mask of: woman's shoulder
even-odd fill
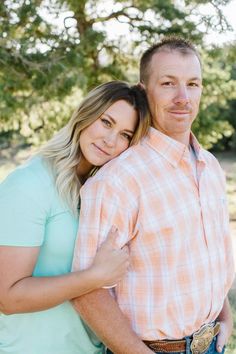
[[[39,200],[41,200],[46,197],[49,197],[50,191],[53,187],[53,179],[49,170],[46,164],[40,156],[35,156],[17,168],[7,176],[5,180],[1,183],[0,188],[0,193],[15,191],[16,193],[19,192],[23,193],[26,195],[31,195]]]
[[[0,244],[4,245],[33,246],[39,246],[42,244],[45,234],[45,224],[47,219],[51,214],[51,207],[53,199],[53,193],[51,192],[50,177],[41,159],[37,157],[28,161],[13,171],[0,185],[0,205],[1,231]]]

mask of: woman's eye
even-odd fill
[[[122,136],[129,141],[131,141],[132,137],[132,136],[126,133],[122,133]]]
[[[111,122],[108,120],[104,118],[101,118],[102,123],[106,126],[109,127],[111,127]]]

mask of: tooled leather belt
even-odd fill
[[[208,324],[204,325],[197,331],[192,335],[190,347],[192,354],[201,354],[205,352],[209,347],[214,337],[219,333],[220,329],[220,323],[216,322],[215,324]],[[185,352],[186,350],[186,339],[180,340],[164,340],[148,341],[144,340],[144,342],[149,348],[155,352],[167,353],[172,352],[172,353]]]

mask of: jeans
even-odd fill
[[[207,351],[204,352],[204,354],[219,354],[216,349],[216,337],[214,337],[210,346]],[[189,338],[186,338],[187,342],[188,342],[186,351],[184,352],[170,352],[167,354],[192,354],[192,352],[190,348],[189,349],[190,343],[190,342]],[[107,350],[107,354],[112,354],[112,353],[108,348]],[[221,353],[222,354],[223,354],[225,350],[225,348],[224,347]],[[164,353],[156,352],[156,354],[162,354]]]

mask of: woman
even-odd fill
[[[116,232],[113,228],[110,232],[110,238],[101,248],[91,267],[83,272],[70,273],[75,238],[78,225],[78,204],[80,187],[93,171],[118,155],[146,134],[149,123],[147,113],[147,106],[144,94],[138,86],[129,87],[126,83],[114,81],[101,85],[90,92],[73,115],[69,123],[50,140],[32,160],[12,173],[0,186],[0,303],[0,353],[31,354],[85,354],[104,353],[93,335],[84,326],[69,300],[103,286],[108,286],[118,281],[124,275],[128,264],[128,256],[124,250],[114,250],[112,245]]]

